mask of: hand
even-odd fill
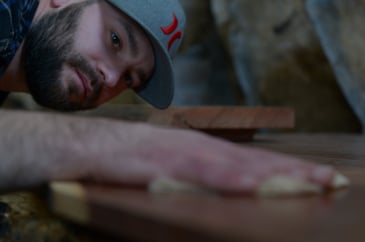
[[[336,172],[330,167],[313,164],[293,157],[257,149],[245,147],[192,131],[162,128],[143,124],[135,124],[104,119],[72,117],[61,115],[30,112],[21,112],[1,111],[0,128],[1,132],[0,141],[0,152],[2,156],[0,174],[0,191],[35,186],[54,180],[74,180],[85,179],[93,181],[133,185],[146,185],[158,178],[170,178],[193,183],[222,192],[252,192],[266,179],[274,175],[285,175],[313,182],[323,187],[329,187]]]
[[[284,175],[312,182],[324,187],[330,186],[335,173],[332,167],[319,165],[285,155],[235,144],[192,131],[160,128],[140,124],[136,125],[130,124],[128,129],[115,127],[111,128],[114,132],[113,141],[108,137],[105,141],[101,135],[98,139],[103,148],[90,150],[92,164],[89,171],[89,179],[100,181],[124,184],[145,185],[158,178],[165,177],[191,182],[205,187],[224,192],[235,193],[252,192],[266,179],[274,175]]]

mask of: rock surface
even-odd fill
[[[363,128],[365,125],[365,81],[364,77],[365,65],[365,31],[364,20],[365,4],[363,1],[353,0],[344,1],[338,0],[309,0],[307,3],[307,8],[326,54],[336,75],[338,83],[351,106],[361,121]]]
[[[355,103],[350,105],[344,95],[343,87],[338,85],[335,73],[327,58],[311,21],[308,16],[305,0],[280,0],[276,1],[264,0],[229,0],[225,1],[217,0],[203,1],[181,0],[186,8],[190,25],[187,32],[188,40],[184,46],[183,55],[189,55],[188,59],[177,59],[178,86],[177,91],[179,99],[179,104],[188,104],[194,91],[195,104],[213,104],[221,101],[230,96],[230,103],[241,105],[290,106],[296,108],[297,118],[297,131],[314,131],[359,132],[362,128],[358,118],[353,111]],[[217,69],[210,64],[216,60],[211,52],[221,52],[218,58],[221,62],[217,65],[226,75],[219,76],[220,82],[213,81],[212,76],[217,77]],[[219,37],[217,38],[208,37],[208,33]],[[198,47],[204,51],[196,51]],[[199,88],[194,84],[198,83]]]

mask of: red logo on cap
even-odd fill
[[[182,31],[178,30],[180,31],[175,32],[179,24],[179,22],[176,16],[174,13],[172,22],[169,26],[163,27],[162,25],[161,29],[165,35],[169,35],[173,34],[169,40],[168,43],[168,50],[170,50],[174,42],[179,39],[182,38]]]

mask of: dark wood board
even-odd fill
[[[91,116],[106,117],[120,120],[124,120],[136,122],[145,122],[156,125],[187,129],[191,129],[204,132],[211,135],[221,137],[236,142],[251,141],[257,129],[291,129],[295,127],[295,114],[294,110],[290,108],[268,107],[251,107],[229,106],[207,106],[185,107],[171,107],[165,110],[159,110],[148,106],[136,105],[107,105],[97,110],[82,112],[83,115]]]
[[[363,227],[365,223],[365,153],[362,147],[365,142],[365,138],[360,136],[328,135],[281,135],[271,136],[257,136],[257,141],[250,144],[251,145],[284,152],[306,158],[311,157],[315,161],[333,164],[344,174],[348,176],[353,184],[347,189],[319,196],[273,199],[263,199],[243,197],[214,197],[202,195],[173,194],[175,195],[150,194],[143,190],[93,185],[78,184],[74,192],[66,186],[61,189],[53,189],[52,202],[54,212],[92,228],[96,228],[121,239],[129,238],[134,240],[155,241],[271,241],[293,242],[318,241],[324,242],[365,241],[365,231]]]

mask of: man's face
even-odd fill
[[[92,108],[106,102],[128,88],[140,88],[152,75],[154,67],[154,57],[152,47],[143,30],[135,23],[105,1],[85,1],[80,3],[75,3],[44,16],[34,23],[24,44],[24,65],[29,91],[40,105],[55,109],[68,111]]]

